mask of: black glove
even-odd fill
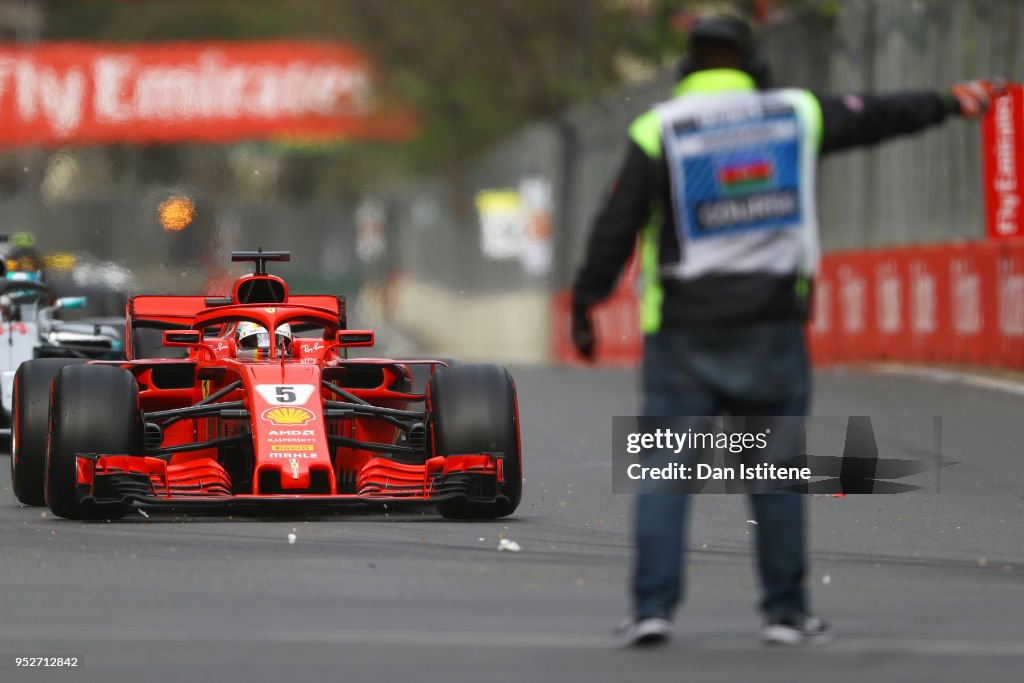
[[[574,302],[571,311],[571,338],[574,346],[583,359],[589,362],[593,361],[595,349],[595,337],[588,309],[585,305]]]

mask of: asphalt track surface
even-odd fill
[[[1024,416],[1024,395],[940,379],[856,372],[819,374],[814,411],[820,414],[956,415],[962,440],[950,439],[961,477],[979,487],[974,493],[811,498],[812,598],[817,611],[835,623],[841,638],[829,648],[771,649],[757,644],[756,586],[749,549],[752,528],[742,496],[701,496],[691,526],[689,599],[677,617],[676,641],[657,651],[617,650],[608,633],[627,612],[630,498],[611,494],[609,416],[635,412],[635,378],[632,372],[520,367],[514,371],[519,388],[526,462],[526,498],[515,518],[498,522],[452,523],[427,513],[372,512],[311,518],[143,516],[135,511],[118,523],[71,523],[14,503],[6,473],[0,482],[0,681],[506,681],[914,681],[1021,680],[1024,675],[1024,455],[1004,430]],[[15,655],[79,656],[78,669],[16,670]],[[521,544],[518,554],[496,550],[502,536]]]

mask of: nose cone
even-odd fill
[[[324,429],[320,369],[317,365],[284,363],[286,364],[248,365],[243,368],[250,391],[252,426],[256,465],[254,485],[258,494],[283,493],[331,493],[336,490],[330,456]]]

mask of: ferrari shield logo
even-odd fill
[[[292,472],[293,479],[299,479],[299,464],[297,459],[293,458],[290,461],[290,465]]]
[[[212,385],[212,380],[201,380],[201,393],[203,399],[207,398],[210,394],[210,390]]]

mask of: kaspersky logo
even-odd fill
[[[262,414],[263,419],[275,425],[289,426],[304,425],[314,420],[315,416],[312,412],[304,408],[279,406],[265,410]]]

